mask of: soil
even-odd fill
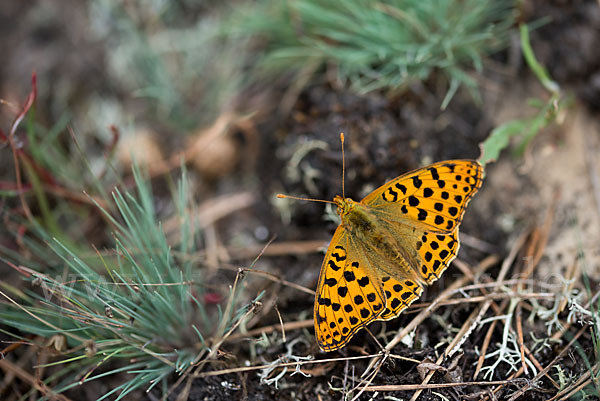
[[[327,82],[309,86],[300,93],[289,113],[255,121],[256,137],[249,136],[243,127],[231,132],[241,153],[257,140],[255,161],[248,165],[241,155],[228,175],[204,180],[197,173],[197,187],[211,196],[247,191],[255,201],[215,224],[217,242],[231,246],[227,249],[260,248],[274,235],[275,243],[316,240],[325,248],[336,226],[321,203],[272,200],[278,192],[329,200],[342,191],[342,157],[338,133],[345,132],[345,194],[357,200],[394,176],[437,160],[479,157],[481,144],[493,128],[510,119],[532,115],[524,100],[548,96],[524,64],[507,66],[511,48],[493,56],[482,77],[482,104],[478,104],[465,89],[458,92],[446,110],[439,109],[444,92],[437,76],[392,98],[376,93],[360,96]],[[586,275],[593,290],[600,287],[600,183],[600,124],[597,113],[600,108],[600,11],[597,1],[537,1],[528,2],[527,17],[531,22],[550,15],[551,19],[530,34],[535,55],[565,92],[572,93],[575,101],[559,123],[543,130],[520,156],[505,151],[497,162],[487,166],[484,186],[471,203],[462,224],[460,260],[472,267],[492,253],[504,258],[521,235],[549,223],[544,251],[533,277],[543,283],[559,282],[575,262]],[[100,46],[87,45],[80,2],[73,2],[68,13],[80,22],[67,26],[60,23],[66,16],[55,15],[43,24],[35,24],[35,10],[42,6],[10,2],[0,5],[0,46],[14,54],[0,66],[0,95],[14,100],[27,91],[29,73],[22,65],[34,64],[43,82],[38,105],[41,120],[56,121],[58,113],[51,105],[59,92],[68,105],[102,92],[118,93],[94,65],[101,65],[105,56]],[[370,359],[303,365],[301,373],[291,374],[293,367],[278,381],[272,380],[279,370],[260,379],[259,370],[199,378],[190,387],[188,400],[340,400],[360,381]],[[264,364],[286,357],[311,355],[319,359],[375,354],[381,349],[366,330],[359,331],[347,348],[327,354],[317,349],[311,327],[288,331],[286,345],[275,332],[268,347],[252,349],[245,338],[226,342],[220,350],[228,356],[206,370]],[[245,329],[249,330],[281,323],[286,323],[312,319],[313,296],[254,274],[250,276],[245,296],[250,299],[263,289],[266,293],[261,310]],[[435,361],[474,309],[470,303],[443,307],[417,327],[413,346],[397,345],[391,353],[409,358]],[[314,289],[323,255],[318,245],[301,252],[265,253],[255,267],[307,288]],[[388,358],[372,384],[413,384],[422,382],[416,363]],[[464,353],[455,359],[460,380],[471,381],[487,329],[476,329],[462,347]],[[465,399],[474,394],[483,398],[491,386],[427,389],[418,400]],[[372,334],[385,333],[388,341],[420,311],[416,309],[402,314],[397,320],[369,325]],[[419,302],[429,302],[464,273],[452,265],[441,279],[427,289]],[[74,389],[65,394],[72,399],[85,399],[114,384],[111,377],[101,384],[91,383],[91,390]],[[225,297],[234,272],[213,269],[212,283]],[[227,262],[247,267],[256,255],[230,253],[215,256],[216,263]],[[573,376],[586,371],[579,354],[560,360],[561,367]],[[548,366],[568,340],[535,353],[540,365]],[[526,333],[542,337],[547,331],[542,321],[523,322]],[[73,54],[73,45],[80,57],[75,60],[44,56],[42,49],[55,48],[58,53]],[[545,400],[551,398],[543,391],[529,391],[520,400]],[[495,396],[504,400],[524,384],[518,381]],[[489,380],[505,380],[511,372],[502,364]],[[16,14],[33,23],[16,26],[2,23]],[[448,383],[448,372],[436,371],[431,383]],[[414,390],[383,393],[401,399],[410,399]],[[18,283],[15,271],[0,264],[0,273],[11,272],[7,282]],[[488,277],[496,277],[501,268],[501,261],[486,271]],[[156,195],[166,200],[171,195],[163,182]],[[150,400],[161,398],[159,392],[137,394]],[[491,342],[493,348],[502,338],[498,329]],[[363,393],[358,400],[370,400],[374,393]],[[538,387],[554,389],[545,378]],[[583,348],[591,349],[589,338],[581,340]],[[74,108],[75,118],[86,111]],[[453,361],[448,360],[441,364],[447,369]],[[168,399],[177,400],[177,390]]]

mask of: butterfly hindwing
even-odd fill
[[[375,272],[367,266],[368,262],[362,257],[364,249],[356,249],[361,245],[354,243],[342,224],[337,229],[329,246],[321,269],[314,308],[315,318],[315,332],[319,346],[326,351],[330,351],[343,347],[356,332],[378,317],[383,312],[385,303],[379,281]]]
[[[365,197],[361,202],[378,210],[387,218],[411,224],[422,231],[446,234],[452,233],[460,223],[466,207],[470,199],[477,191],[481,187],[483,170],[482,166],[475,160],[452,160],[433,164],[403,175],[385,184]]]
[[[441,234],[424,233],[419,237],[414,245],[418,251],[422,263],[416,268],[423,280],[429,285],[438,279],[456,256],[459,250],[458,229],[456,230],[450,234],[445,235]]]
[[[383,276],[381,279],[385,297],[386,297],[386,308],[382,314],[378,317],[378,320],[389,320],[397,316],[412,303],[421,296],[423,290],[422,286],[414,280],[408,279],[399,279],[389,276]]]

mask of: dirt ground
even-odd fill
[[[341,193],[342,157],[338,133],[345,132],[345,194],[357,200],[396,175],[432,162],[456,158],[479,158],[481,144],[498,124],[533,113],[526,99],[548,96],[516,54],[514,40],[512,46],[488,59],[481,81],[482,104],[478,104],[465,90],[459,91],[446,110],[440,110],[440,84],[436,77],[408,89],[402,96],[388,97],[376,93],[359,96],[329,83],[311,85],[301,92],[288,113],[270,118],[270,112],[248,125],[239,124],[232,132],[233,160],[229,173],[210,180],[192,172],[200,203],[235,195],[240,205],[211,225],[212,240],[206,243],[211,286],[224,298],[236,273],[219,265],[248,266],[269,239],[276,238],[254,267],[309,289],[314,289],[326,245],[337,224],[325,216],[323,204],[276,199],[277,192],[327,199]],[[543,249],[530,278],[539,283],[563,285],[566,276],[579,278],[575,285],[583,290],[582,274],[586,275],[595,294],[600,286],[600,51],[600,7],[597,1],[557,1],[526,1],[529,21],[548,16],[552,18],[531,33],[534,53],[565,92],[573,94],[573,104],[558,116],[558,123],[543,130],[520,156],[507,149],[498,161],[487,166],[483,187],[470,204],[461,227],[461,249],[458,258],[440,280],[426,290],[418,304],[391,322],[370,324],[370,332],[389,340],[466,272],[474,273],[486,258],[496,257],[483,276],[495,279],[502,270],[502,263],[524,237],[524,243],[509,277],[514,278],[532,262],[526,244]],[[30,70],[37,70],[41,89],[36,113],[42,121],[51,122],[61,114],[54,103],[73,105],[74,122],[88,111],[82,105],[91,97],[119,93],[106,78],[101,68],[105,55],[101,44],[86,43],[84,9],[75,1],[68,13],[76,23],[63,25],[63,15],[36,20],[46,5],[12,2],[0,5],[0,45],[10,57],[0,65],[0,99],[21,99],[28,90]],[[234,336],[222,346],[220,362],[209,367],[208,371],[281,361],[290,362],[289,355],[312,356],[323,359],[377,354],[381,349],[366,330],[359,332],[345,349],[327,354],[318,350],[312,327],[313,295],[253,273],[247,280],[246,295],[248,299],[265,290],[262,307],[244,328],[250,332],[266,327],[270,346],[251,349],[249,335]],[[278,382],[266,383],[281,371],[259,376],[261,369],[203,377],[192,382],[188,400],[340,400],[360,381],[370,359],[332,361],[302,366],[303,375],[290,369]],[[442,307],[418,326],[412,346],[396,344],[392,354],[414,359],[436,361],[461,326],[471,318],[475,305],[465,303]],[[472,381],[482,342],[488,332],[486,328],[476,328],[462,346],[463,353],[445,361],[429,383],[447,383],[451,365],[460,373],[457,381]],[[424,381],[415,363],[399,359],[386,360],[371,384],[388,385],[420,384]],[[426,389],[418,400],[448,400],[485,399],[493,386]],[[72,400],[91,399],[120,381],[118,377],[66,392]],[[536,390],[523,394],[521,400],[548,400],[557,391],[545,377]],[[411,399],[415,389],[363,394],[357,399]],[[569,340],[561,337],[554,345],[535,354],[539,363],[546,367]],[[547,328],[540,319],[527,319],[532,310],[523,311],[525,333],[544,337]],[[575,352],[558,363],[574,376],[586,370]],[[526,383],[516,380],[494,396],[506,400]],[[165,200],[170,196],[165,184],[154,178],[156,196]],[[505,380],[512,372],[501,364],[489,380]],[[297,328],[286,330],[287,342],[280,341],[280,323],[300,322]],[[20,278],[6,266],[0,266],[7,282],[18,283]],[[175,153],[183,140],[162,138],[166,148]],[[159,392],[139,393],[139,399],[159,400]],[[4,24],[18,14],[29,24]],[[489,341],[493,345],[502,340],[499,328]],[[0,168],[9,171],[11,160],[0,160]],[[584,346],[591,347],[590,336],[579,339]],[[86,235],[92,237],[98,232],[91,227]],[[124,106],[135,110],[135,100]],[[6,109],[0,115],[7,122]]]

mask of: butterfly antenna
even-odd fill
[[[345,198],[345,162],[344,143],[344,134],[340,132],[340,137],[342,153],[342,164],[343,162],[342,169],[342,198]]]
[[[308,201],[326,203],[335,204],[335,202],[325,200],[310,198],[299,197],[282,194],[277,194],[277,198],[292,199],[304,201]]]

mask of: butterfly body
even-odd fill
[[[408,252],[396,238],[403,238],[416,230],[409,225],[397,224],[393,226],[383,219],[377,211],[362,202],[357,202],[349,198],[344,198],[340,196],[336,196],[333,201],[338,205],[337,211],[341,218],[344,228],[354,241],[372,245],[365,250],[372,253],[374,257],[387,260],[392,261],[392,265],[402,271],[401,273],[407,277],[412,276],[416,281],[420,280],[410,267],[411,265],[410,261],[414,261],[415,257]],[[393,274],[393,272],[388,272],[388,274]]]
[[[400,176],[378,188],[359,202],[340,196],[334,198],[341,221],[331,241],[320,273],[314,310],[316,339],[322,350],[331,351],[345,346],[356,332],[374,320],[388,320],[396,317],[422,294],[424,284],[428,285],[437,280],[458,252],[458,228],[468,202],[481,185],[483,169],[478,162],[471,160],[453,160],[433,164]]]

